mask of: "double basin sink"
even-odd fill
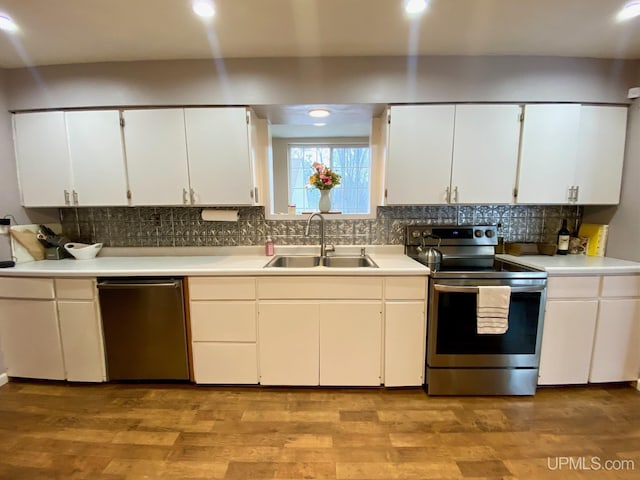
[[[324,266],[330,268],[378,268],[368,255],[354,256],[328,256],[324,257],[318,256],[294,255],[289,256],[285,255],[278,255],[266,264],[265,268],[271,267],[288,268],[311,268]]]

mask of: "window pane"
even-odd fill
[[[339,211],[343,213],[369,213],[370,183],[370,150],[368,146],[360,145],[301,145],[289,144],[289,188],[291,203],[296,204],[296,213],[316,211],[320,194],[316,188],[310,187],[308,181],[313,172],[312,165],[316,162],[323,164],[341,176],[341,184],[332,189],[332,210]]]

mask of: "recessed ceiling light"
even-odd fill
[[[323,109],[313,109],[308,112],[308,115],[315,118],[325,118],[329,116],[330,116],[330,114],[329,110]]]
[[[0,30],[3,30],[9,32],[15,32],[19,29],[18,28],[17,24],[11,19],[11,17],[5,14],[0,14]]]
[[[617,15],[617,20],[622,21],[630,19],[636,17],[640,15],[640,1],[630,1],[624,5],[624,6]]]
[[[405,0],[404,5],[405,12],[410,15],[416,15],[421,13],[425,11],[427,7],[427,0]]]
[[[320,122],[312,124],[317,127],[322,127],[327,125],[328,124],[323,122]]]
[[[195,13],[199,16],[205,18],[212,18],[215,14],[215,8],[211,0],[194,0],[192,3],[192,8]]]

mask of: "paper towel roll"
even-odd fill
[[[208,209],[202,209],[202,219],[206,221],[223,222],[237,222],[239,215],[239,210],[230,210]]]

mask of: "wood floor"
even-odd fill
[[[640,392],[628,386],[561,388],[541,388],[535,397],[427,397],[421,389],[394,390],[376,389],[296,389],[197,387],[188,385],[74,385],[28,382],[12,382],[0,388],[0,479],[303,479],[604,479],[640,479]]]

